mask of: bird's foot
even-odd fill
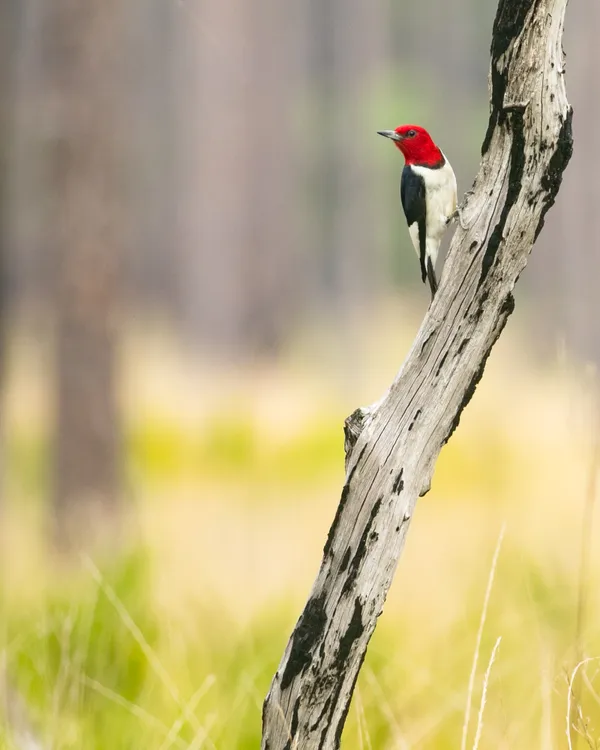
[[[451,216],[447,218],[447,224],[449,224],[453,221],[457,219],[459,224],[464,231],[468,230],[470,226],[462,217],[462,210],[459,206]]]
[[[466,205],[468,197],[473,194],[474,191],[470,190],[465,195],[464,199],[454,212],[446,220],[448,224],[457,219],[462,229],[466,231],[470,228],[471,224],[467,222],[463,219],[462,213]]]

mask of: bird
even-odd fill
[[[450,163],[425,129],[417,125],[401,125],[392,130],[377,131],[379,135],[389,138],[402,153],[405,159],[405,165],[402,172],[400,188],[401,200],[411,239],[420,261],[421,275],[423,283],[429,282],[432,301],[437,291],[438,285],[435,268],[442,237],[448,224],[457,215],[457,187],[456,178]]]

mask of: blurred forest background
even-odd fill
[[[497,0],[304,0],[294,3],[256,0],[0,0],[0,412],[1,420],[0,747],[77,748],[257,748],[261,702],[315,574],[343,480],[343,417],[379,397],[400,366],[428,304],[398,199],[401,156],[375,132],[410,121],[426,126],[454,164],[461,195],[475,178],[488,111],[489,44]],[[390,599],[365,663],[343,742],[347,748],[457,748],[462,729],[469,674],[492,555],[502,523],[507,527],[484,633],[473,699],[478,707],[483,670],[497,636],[503,638],[490,683],[481,748],[564,748],[568,675],[581,658],[600,656],[600,547],[593,524],[599,438],[596,369],[600,359],[600,183],[593,175],[600,108],[600,2],[579,0],[568,7],[566,37],[568,95],[574,108],[575,152],[556,203],[516,292],[517,308],[457,433],[442,454],[431,492],[420,504]],[[573,743],[596,748],[600,739],[600,661],[582,667],[573,693]]]

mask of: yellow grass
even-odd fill
[[[44,497],[43,465],[50,412],[47,386],[35,347],[24,339],[14,344],[6,424],[10,442],[1,609],[7,613],[0,640],[10,684],[28,708],[30,724],[53,748],[248,748],[258,746],[261,701],[319,565],[322,547],[338,501],[343,477],[342,420],[355,406],[376,400],[389,382],[408,347],[417,322],[408,310],[392,308],[377,326],[382,338],[371,342],[359,331],[351,344],[363,363],[351,379],[346,348],[326,331],[307,337],[278,363],[247,368],[207,366],[202,356],[192,360],[166,336],[129,336],[122,356],[122,401],[127,415],[130,543],[117,560],[98,555],[69,569],[53,561],[43,541]],[[442,452],[430,494],[419,502],[402,560],[359,681],[360,693],[349,719],[342,746],[368,749],[453,748],[469,747],[465,711],[467,699],[480,709],[475,745],[482,748],[559,748],[565,745],[565,717],[574,717],[569,741],[584,748],[600,738],[600,676],[594,659],[600,652],[600,530],[591,533],[585,621],[576,642],[583,513],[594,461],[593,438],[598,416],[591,406],[590,379],[564,363],[536,366],[512,322],[451,442]],[[503,523],[507,529],[482,619],[492,556]],[[571,684],[575,673],[583,676],[575,707]],[[491,671],[499,636],[503,647]],[[389,349],[389,334],[398,342],[396,352]]]

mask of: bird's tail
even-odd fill
[[[431,293],[432,301],[438,289],[438,284],[431,256],[428,256],[426,261],[427,265],[427,276],[429,283]]]

